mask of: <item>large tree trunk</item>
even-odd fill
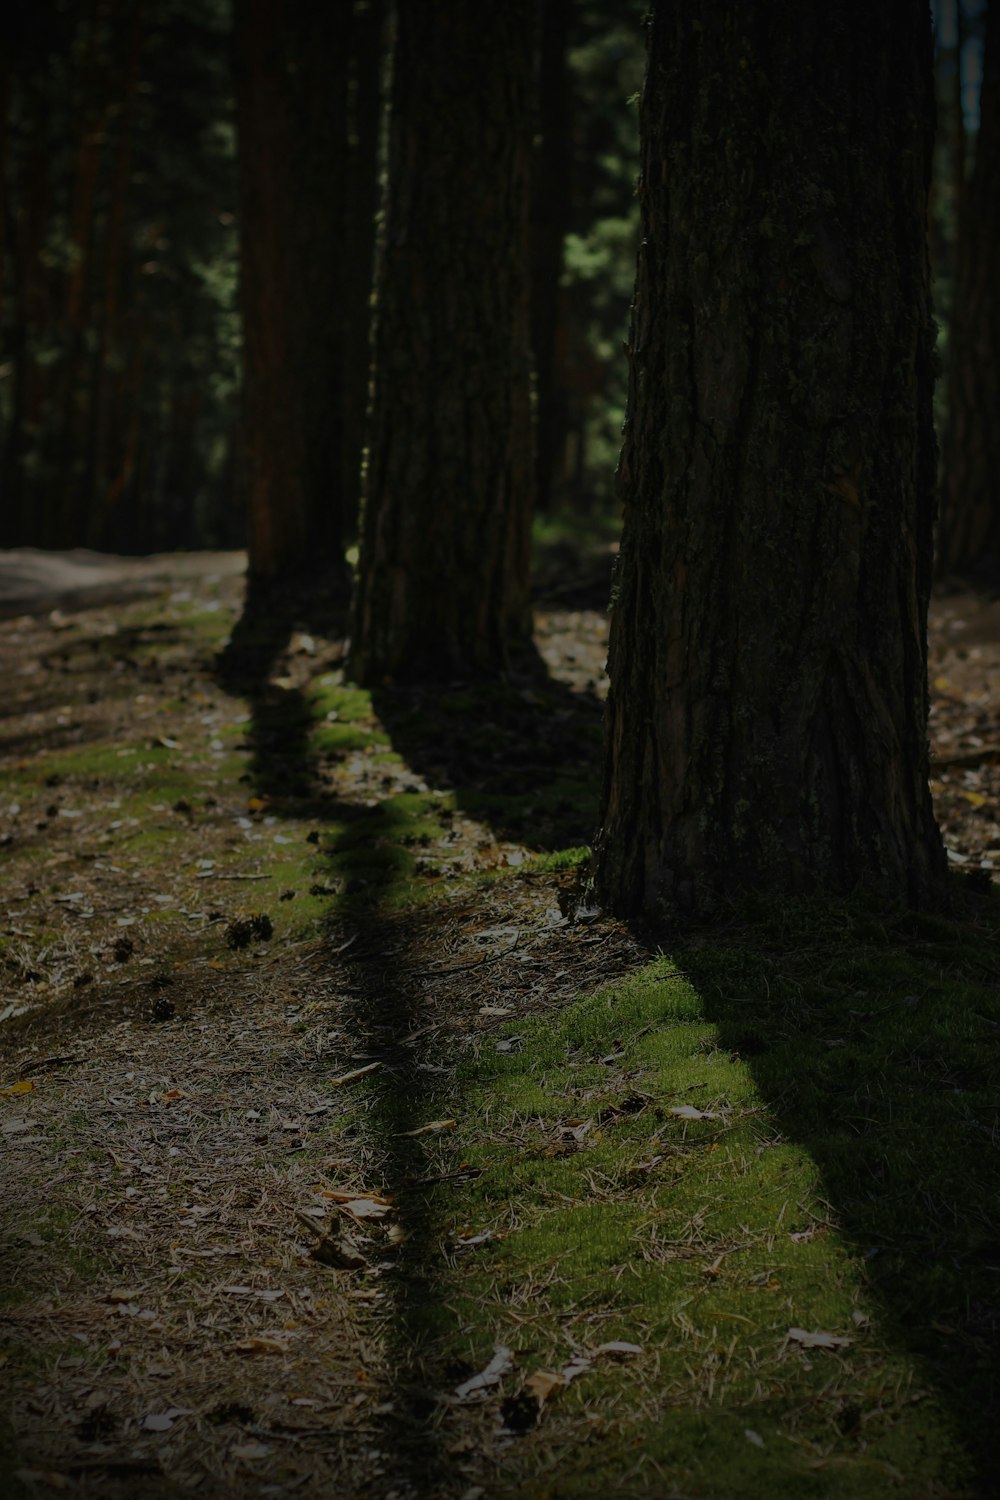
[[[642,236],[631,338],[631,387],[620,481],[626,516],[612,628],[605,793],[596,879],[611,908],[654,921],[671,912],[707,915],[740,893],[846,892],[861,886],[905,902],[931,897],[945,864],[927,785],[925,620],[930,580],[935,458],[931,411],[932,355],[925,220],[933,109],[928,16],[915,0],[831,0],[827,5],[661,0],[654,8],[642,112]]]
[[[527,0],[485,6],[474,0],[400,6],[392,98],[388,200],[377,293],[373,409],[352,664],[362,682],[490,674],[504,669],[509,642],[528,632],[529,541],[532,477],[527,241],[531,124],[533,5]]]
[[[348,89],[352,0],[328,0],[322,7],[300,0],[278,5],[268,0],[236,0],[236,94],[240,146],[241,300],[244,329],[244,485],[247,502],[250,576],[260,579],[322,574],[346,589],[343,540],[346,497],[343,490],[341,345],[345,318],[367,319],[366,307],[345,307],[341,281],[340,237],[345,206]]]
[[[948,342],[948,412],[942,464],[942,512],[939,533],[939,572],[980,577],[994,585],[1000,582],[1000,40],[1000,5],[994,3],[988,10],[978,133],[972,175],[961,198],[954,291]]]

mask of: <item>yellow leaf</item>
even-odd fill
[[[544,1369],[539,1369],[526,1379],[523,1389],[537,1401],[540,1408],[553,1392],[565,1383],[560,1374]]]
[[[21,1080],[10,1086],[0,1090],[0,1096],[10,1096],[26,1094],[33,1091],[35,1087],[34,1081],[28,1080]]]
[[[984,806],[989,799],[980,793],[969,790],[963,790],[960,795],[974,807],[978,808]]]
[[[262,810],[267,804],[267,799],[259,796],[253,796],[248,799],[248,809],[252,812]]]

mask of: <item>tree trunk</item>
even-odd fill
[[[1000,580],[1000,288],[998,282],[1000,255],[1000,5],[988,7],[978,132],[972,173],[962,196],[948,352],[948,412],[942,464],[942,512],[939,533],[939,571],[944,574],[975,576],[995,586]]]
[[[531,312],[536,394],[536,507],[550,511],[557,498],[565,467],[569,419],[565,369],[567,301],[561,282],[564,262],[564,240],[570,228],[573,198],[572,92],[567,58],[572,0],[540,0],[540,24],[538,77],[538,139],[533,161],[531,245]]]
[[[641,244],[631,336],[629,413],[619,475],[626,516],[612,628],[603,826],[598,842],[597,883],[611,909],[655,921],[672,912],[707,916],[741,893],[844,893],[861,886],[892,900],[923,902],[939,888],[945,862],[927,785],[926,613],[930,581],[935,455],[931,410],[932,347],[925,223],[933,112],[931,41],[927,15],[913,0],[832,0],[827,6],[661,1],[654,8],[642,109]]]
[[[375,243],[375,223],[378,204],[378,149],[382,104],[381,78],[383,57],[384,0],[355,0],[351,36],[351,79],[348,110],[347,191],[345,197],[346,216],[342,228],[343,290],[345,309],[361,312],[344,318],[342,349],[342,480],[345,530],[356,536],[360,503],[362,461],[370,372],[370,319]]]
[[[388,201],[377,291],[373,409],[351,671],[363,682],[494,674],[504,669],[509,644],[529,631],[528,580],[532,476],[527,238],[532,116],[533,5],[527,0],[485,6],[474,0],[400,6],[392,95]]]
[[[117,132],[106,217],[105,238],[104,290],[90,414],[91,428],[88,451],[86,498],[90,501],[78,520],[78,527],[86,533],[90,545],[96,545],[108,519],[112,395],[120,379],[114,366],[121,354],[119,347],[119,310],[126,239],[126,219],[134,117],[142,42],[142,6],[136,0],[130,16],[121,101],[118,108]]]
[[[276,5],[269,0],[237,0],[235,15],[237,116],[240,146],[241,302],[244,330],[243,451],[250,575],[260,579],[307,575],[331,575],[335,588],[346,588],[343,542],[341,347],[345,317],[367,317],[366,309],[346,308],[342,297],[339,237],[344,206],[349,42],[353,0],[330,0],[318,7],[305,0]]]

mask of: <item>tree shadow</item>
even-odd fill
[[[342,610],[317,613],[301,594],[259,594],[244,613],[217,665],[221,684],[249,699],[250,790],[267,800],[270,813],[310,820],[321,874],[314,889],[332,896],[325,923],[329,968],[339,976],[338,1015],[354,1038],[350,1068],[376,1066],[357,1088],[374,1187],[394,1200],[397,1240],[381,1247],[380,1284],[385,1290],[390,1391],[381,1414],[381,1449],[391,1456],[402,1494],[425,1495],[456,1474],[439,1435],[444,1411],[436,1393],[449,1378],[429,1363],[441,1264],[437,1186],[441,1164],[434,1131],[416,1135],[448,1112],[450,1070],[439,1068],[427,1023],[441,1020],[440,964],[427,956],[457,941],[455,903],[447,901],[448,876],[436,845],[449,843],[450,810],[415,843],[413,814],[398,805],[448,793],[460,814],[483,825],[484,860],[498,863],[497,840],[513,841],[541,854],[588,843],[596,816],[602,704],[592,691],[575,691],[552,678],[537,651],[525,652],[504,684],[457,684],[426,690],[381,687],[372,694],[374,713],[416,780],[412,793],[360,801],[340,795],[317,746],[317,720],[307,681],[296,687],[282,669],[296,632],[339,639],[346,625]],[[416,879],[435,887],[435,902],[414,908],[407,900]],[[349,737],[343,755],[359,753]]]
[[[953,1414],[955,1432],[975,1461],[982,1496],[1000,1494],[1000,1158],[996,1150],[1000,1107],[1000,900],[962,892],[957,920],[902,912],[882,919],[855,908],[790,908],[730,934],[714,932],[672,952],[702,996],[722,1047],[745,1060],[781,1134],[807,1148],[821,1175],[832,1213],[881,1312],[881,1331],[913,1357]]]
[[[541,854],[588,845],[597,826],[603,704],[593,688],[573,688],[553,677],[534,646],[515,657],[505,681],[490,684],[452,683],[433,690],[397,687],[374,688],[371,696],[375,712],[409,767],[427,784],[452,793],[460,811],[488,826],[495,838],[515,842]]]

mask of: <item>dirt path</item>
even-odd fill
[[[455,1065],[501,1022],[614,978],[639,957],[627,933],[568,922],[558,903],[572,876],[519,871],[531,850],[462,809],[444,811],[436,835],[414,834],[434,901],[411,912],[361,904],[340,917],[290,920],[311,898],[313,910],[345,883],[304,875],[300,850],[314,858],[326,810],[363,812],[391,791],[446,796],[371,743],[316,767],[306,797],[286,799],[278,783],[297,751],[294,726],[267,721],[317,675],[336,676],[341,643],[293,633],[270,667],[270,690],[251,703],[220,686],[214,656],[240,605],[234,559],[185,561],[164,586],[163,565],[56,559],[33,572],[32,609],[0,624],[0,667],[9,686],[2,750],[12,792],[0,796],[7,916],[0,1017],[10,1025],[4,1044],[0,1194],[4,1210],[8,1402],[19,1451],[13,1482],[29,1495],[64,1489],[91,1496],[468,1495],[488,1477],[496,1435],[454,1391],[470,1370],[444,1377],[410,1341],[408,1308],[423,1295],[427,1259],[454,1251],[422,1237],[422,1191],[463,1168],[451,1159],[447,1126]],[[586,695],[600,673],[601,619],[564,610],[542,618],[541,647],[572,690]],[[486,868],[500,877],[478,891],[467,877]],[[127,777],[145,779],[142,795],[130,802]],[[363,1108],[352,1079],[370,1077]]]
[[[363,717],[342,681],[341,642],[294,628],[273,655],[264,684],[248,697],[220,679],[215,657],[239,609],[241,559],[30,559],[20,553],[0,639],[6,710],[0,745],[4,904],[0,1201],[4,1202],[5,1396],[20,1455],[9,1459],[11,1492],[157,1500],[162,1496],[473,1497],[489,1494],[501,1435],[463,1385],[473,1370],[441,1370],[417,1339],[413,1309],[428,1293],[428,1266],[462,1253],[460,1225],[442,1240],[424,1215],[426,1191],[463,1178],[448,1128],[460,1100],[455,1070],[502,1025],[624,974],[642,955],[622,928],[579,912],[572,870],[538,868],[538,852],[586,839],[590,815],[558,781],[561,766],[579,754],[581,783],[592,784],[605,637],[604,617],[589,609],[539,611],[539,649],[553,680],[544,731],[531,729],[541,687],[525,682],[488,738],[421,740],[406,700],[384,706],[409,757],[394,755],[381,721]],[[955,598],[937,603],[932,619],[935,785],[947,841],[956,860],[987,869],[1000,857],[997,607]],[[324,681],[333,703],[307,761],[299,711]],[[423,900],[407,903],[395,857],[402,848]],[[351,819],[389,817],[360,846],[349,839]],[[324,865],[326,829],[345,826]],[[540,776],[552,793],[523,803]]]

